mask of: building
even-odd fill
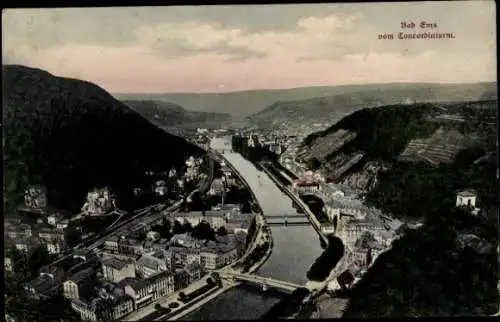
[[[200,256],[201,264],[204,269],[209,270],[217,269],[222,267],[234,263],[238,258],[237,246],[233,243],[229,243],[225,244],[221,243],[216,243],[212,241],[208,241],[205,245],[200,252]]]
[[[147,239],[150,240],[155,241],[160,239],[160,234],[157,232],[153,231],[149,231],[146,236]]]
[[[164,271],[167,271],[170,266],[169,261],[170,259],[165,256],[163,258],[155,256],[155,253],[151,254],[147,254],[140,257],[136,262],[136,269],[140,276],[146,278]],[[158,254],[162,254],[159,251]]]
[[[41,271],[38,277],[29,283],[25,288],[28,294],[36,298],[48,298],[58,293],[62,290],[62,283],[64,279],[64,271],[57,267],[51,267]]]
[[[200,241],[192,237],[190,234],[184,233],[185,234],[180,234],[174,235],[171,239],[171,241],[172,245],[176,245],[188,248],[199,248],[201,244]]]
[[[85,298],[73,299],[71,302],[71,307],[79,314],[81,319],[85,321],[114,321],[119,320],[134,310],[134,303],[132,298],[126,294],[122,287],[116,284],[109,284],[98,290],[98,294],[92,294]]]
[[[49,254],[59,254],[65,250],[66,248],[67,250],[67,244],[63,241],[56,241],[58,240],[54,241],[46,242],[44,244]]]
[[[457,193],[456,202],[456,207],[465,206],[475,207],[476,201],[477,196],[475,192],[471,190],[465,190]]]
[[[86,201],[82,207],[82,211],[85,211],[89,215],[101,215],[111,211],[116,208],[116,201],[114,196],[110,192],[106,186],[105,188],[101,189],[96,188],[88,193]]]
[[[54,213],[56,214],[52,214],[47,217],[47,223],[52,226],[55,227],[57,226],[57,222],[58,223],[64,219],[64,215],[59,213]]]
[[[217,178],[213,180],[209,190],[207,193],[208,194],[214,196],[220,196],[224,193],[225,187],[223,179]]]
[[[120,239],[119,237],[115,235],[116,236],[111,236],[109,239],[104,242],[104,247],[105,251],[114,254],[118,254],[118,244]]]
[[[174,290],[176,291],[180,289],[186,288],[190,283],[190,277],[188,273],[182,268],[178,268],[174,270]]]
[[[146,279],[130,278],[126,278],[119,283],[124,288],[124,292],[133,300],[134,310],[140,309],[160,297],[166,296],[174,292],[174,275],[169,271],[164,271],[151,276]]]
[[[165,195],[168,191],[166,184],[167,183],[163,180],[160,180],[155,182],[154,191],[156,195],[161,196]]]
[[[178,263],[187,264],[192,262],[196,262],[201,263],[201,256],[200,252],[201,248],[191,248],[179,246],[172,246],[168,249],[171,251],[172,255],[172,263]]]
[[[129,260],[123,260],[113,257],[102,260],[102,268],[104,276],[107,280],[113,282],[117,282],[127,277],[135,277],[135,266],[133,261]]]
[[[118,240],[118,254],[126,256],[134,257],[142,255],[145,251],[144,246],[142,241],[131,238],[127,239],[122,238]]]
[[[45,186],[39,185],[29,186],[25,191],[24,198],[26,208],[39,210],[43,209],[47,207],[47,190]]]
[[[4,270],[7,272],[11,272],[13,270],[13,266],[12,259],[10,257],[4,256]]]
[[[63,284],[63,294],[65,298],[70,299],[77,299],[80,297],[80,293],[84,290],[82,289],[92,287],[91,279],[95,276],[96,271],[93,267],[89,267],[74,274],[66,280]]]
[[[294,191],[300,195],[307,194],[314,194],[320,190],[320,183],[318,182],[304,182],[300,181],[298,182],[294,182],[292,186],[293,186]]]
[[[358,248],[352,251],[354,263],[360,268],[362,269],[366,269],[371,262],[371,249],[369,248]]]

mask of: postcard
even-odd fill
[[[495,1],[417,1],[407,2],[125,7],[9,8],[2,12],[3,151],[4,159],[4,245],[6,317],[7,321],[108,321],[225,320],[490,316],[498,315],[500,285],[498,275],[498,156],[497,73]]]

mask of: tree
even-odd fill
[[[175,235],[179,234],[183,234],[185,231],[183,226],[179,221],[175,220],[174,223],[172,230],[172,233]]]
[[[186,232],[191,233],[193,230],[193,228],[190,222],[186,221],[183,225],[182,227],[183,227],[184,232]]]
[[[194,227],[192,233],[191,232],[192,237],[201,240],[215,240],[215,231],[211,228],[209,223],[204,222],[200,223]]]
[[[226,236],[228,234],[227,229],[223,226],[221,226],[217,231],[217,235],[222,236]]]

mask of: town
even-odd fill
[[[207,151],[208,158],[187,157],[184,169],[171,169],[163,174],[166,179],[154,180],[150,186],[134,188],[133,195],[138,196],[148,193],[164,199],[161,203],[129,213],[120,209],[112,192],[106,187],[90,190],[80,212],[73,216],[49,210],[46,189],[42,186],[28,186],[25,192],[25,204],[18,212],[37,217],[35,224],[29,224],[16,216],[7,217],[5,227],[5,272],[11,273],[17,269],[13,252],[31,254],[43,248],[53,261],[39,268],[37,277],[24,287],[34,299],[46,299],[62,295],[82,320],[96,321],[143,318],[174,318],[182,316],[181,312],[210,295],[213,297],[235,284],[224,279],[230,271],[235,272],[243,266],[250,267],[248,257],[263,264],[265,251],[254,255],[256,237],[266,225],[273,225],[271,217],[261,218],[257,201],[249,194],[239,194],[234,192],[250,188],[224,159],[224,154],[238,152],[255,161],[283,190],[303,200],[320,235],[333,235],[341,239],[345,249],[341,261],[327,274],[326,283],[315,283],[314,279],[308,283],[310,290],[326,288],[332,295],[353,287],[381,254],[389,249],[393,241],[401,236],[405,229],[417,229],[422,223],[406,224],[365,205],[359,191],[326,176],[322,172],[309,169],[308,160],[299,144],[305,138],[295,135],[288,136],[271,131],[260,133],[256,130],[198,129],[188,138]],[[472,206],[472,212],[477,214],[474,192],[466,191],[457,194],[457,206]],[[90,232],[84,221],[90,218],[97,219],[110,218],[108,228]],[[232,144],[214,152],[210,145],[211,140],[225,137],[232,134]],[[338,148],[353,138],[347,133],[342,133],[328,142]],[[347,303],[341,301],[331,314],[338,316]],[[293,225],[293,217],[285,218],[284,225]],[[309,152],[321,155],[320,146]],[[155,172],[145,171],[145,176],[155,177]],[[311,206],[310,200],[320,203],[320,207]],[[237,264],[245,258],[246,265]]]

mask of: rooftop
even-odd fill
[[[67,279],[75,283],[78,283],[88,279],[92,277],[96,272],[94,268],[90,267],[77,272]]]
[[[457,195],[464,197],[474,197],[476,196],[476,192],[474,190],[468,189],[469,190],[464,190],[457,193]]]
[[[103,260],[102,263],[103,266],[109,266],[115,269],[121,270],[122,269],[131,263],[131,261],[127,261],[123,260],[113,257],[110,257]]]

